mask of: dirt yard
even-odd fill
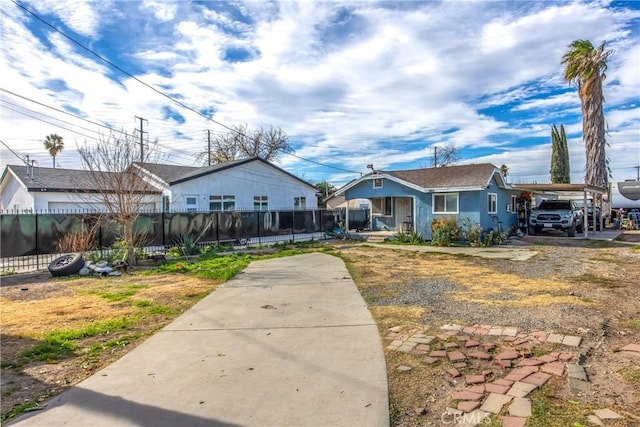
[[[518,246],[538,253],[525,262],[435,253],[423,253],[339,242],[335,244],[336,253],[343,258],[379,326],[383,346],[390,345],[390,329],[404,333],[420,332],[437,337],[429,350],[439,350],[454,345],[441,328],[444,324],[514,326],[521,333],[543,331],[582,337],[580,348],[559,349],[558,345],[544,344],[531,348],[526,357],[552,354],[555,350],[570,352],[576,361],[582,351],[589,380],[585,391],[571,392],[564,377],[553,379],[531,395],[534,411],[526,426],[586,426],[585,419],[595,409],[610,408],[625,418],[607,423],[612,426],[640,426],[640,358],[618,349],[629,344],[640,344],[640,250],[632,244],[572,240],[564,238],[533,238]],[[177,275],[150,276],[132,275],[111,279],[53,279],[44,274],[2,277],[0,292],[2,343],[2,405],[3,423],[16,413],[40,403],[84,379],[107,364],[119,358],[215,288],[219,283]],[[424,353],[405,353],[386,349],[393,426],[442,425],[445,408],[457,406],[451,394],[464,386],[464,375],[481,370],[498,374],[493,364],[471,360],[458,379],[445,373],[453,366],[450,362],[426,363]],[[65,348],[66,331],[75,331],[75,348]],[[493,339],[499,352],[510,344]],[[483,425],[501,426],[496,416]],[[398,366],[409,366],[411,371],[398,371]]]

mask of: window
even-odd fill
[[[511,201],[509,208],[508,206],[508,211],[511,212],[517,212],[517,196],[515,195],[511,195],[510,199]]]
[[[210,211],[231,211],[235,210],[235,196],[231,195],[225,195],[221,196],[215,195],[211,195],[209,198],[209,207]]]
[[[381,178],[377,178],[373,179],[373,187],[374,189],[378,189],[383,188],[383,179]]]
[[[254,210],[257,211],[264,211],[268,210],[268,197],[266,196],[254,196],[254,202],[253,200]]]
[[[170,197],[165,195],[166,196],[162,196],[162,208],[164,212],[169,211],[170,207]]]
[[[383,198],[374,198],[370,201],[372,201],[372,215],[379,216],[392,216],[392,206],[393,206],[391,197],[385,197]]]
[[[487,205],[488,211],[488,213],[492,214],[496,214],[497,212],[497,194],[495,193],[488,193],[487,197],[488,207]]]
[[[434,214],[458,214],[458,193],[441,193],[439,194],[433,194],[433,205],[432,209]]]
[[[185,196],[185,207],[187,211],[197,211],[198,206],[197,205],[197,196],[193,195],[187,195],[189,196]]]
[[[306,197],[294,197],[294,209],[306,209]]]

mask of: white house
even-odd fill
[[[207,211],[257,210],[272,210],[317,209],[316,187],[259,157],[255,157],[222,163],[206,167],[191,167],[160,164],[134,163],[131,167],[136,168],[139,176],[151,183],[162,191],[164,210]]]
[[[106,207],[97,195],[100,191],[95,184],[90,172],[83,170],[48,168],[7,165],[0,177],[0,211],[7,213],[22,213],[72,211],[83,211],[87,212],[104,211]],[[141,198],[144,209],[154,210],[160,203],[160,191],[145,189],[146,195]],[[110,173],[100,173],[104,178]],[[142,189],[144,183],[137,184]]]
[[[188,211],[275,210],[317,209],[316,187],[311,184],[258,157],[228,162],[206,167],[192,167],[172,165],[135,163],[130,166],[145,183],[140,183],[140,188],[149,194],[143,198],[144,208],[149,210]],[[0,211],[12,213],[47,212],[65,210],[104,211],[104,206],[96,195],[99,191],[94,185],[89,172],[82,170],[35,168],[28,170],[26,166],[7,165],[0,178]]]

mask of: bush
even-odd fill
[[[424,239],[421,234],[416,231],[412,231],[408,233],[402,231],[395,235],[394,242],[400,243],[411,244],[419,244],[424,243]]]
[[[471,246],[480,246],[482,242],[483,229],[480,224],[472,222],[471,218],[467,217],[463,217],[461,221],[461,235],[462,239],[468,241]]]
[[[454,242],[459,240],[460,230],[455,216],[449,216],[445,217],[438,217],[433,219],[431,224],[432,238],[432,244],[439,246],[450,246]]]

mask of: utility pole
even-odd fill
[[[633,168],[635,168],[637,172],[637,176],[636,180],[639,181],[640,181],[640,166],[636,166]]]
[[[437,167],[437,148],[439,148],[435,146],[433,147],[434,153],[434,162],[433,166],[434,168]]]
[[[140,162],[143,163],[144,161],[144,134],[149,132],[147,132],[143,131],[143,122],[147,121],[148,122],[147,120],[141,117],[135,116],[136,119],[140,120],[140,128],[138,131],[140,134]]]
[[[210,130],[207,130],[208,149],[208,165],[211,166],[211,141]]]

